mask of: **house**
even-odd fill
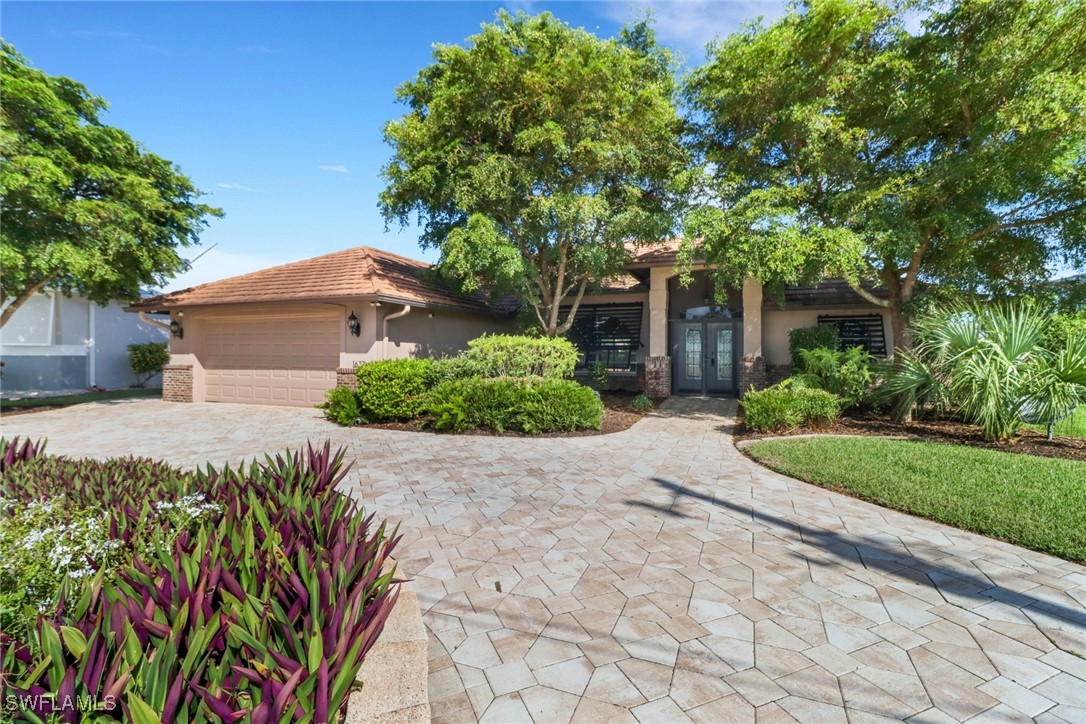
[[[354,385],[353,367],[361,362],[389,358],[453,354],[481,334],[515,331],[515,306],[480,294],[460,295],[433,278],[429,264],[368,247],[359,247],[143,300],[129,310],[170,314],[177,332],[171,341],[171,363],[165,370],[164,399],[179,401],[220,401],[309,406],[322,402],[325,391],[337,384]],[[789,370],[788,332],[793,328],[818,324],[837,324],[847,342],[864,345],[876,355],[885,355],[890,334],[886,310],[866,302],[842,281],[829,281],[812,288],[786,288],[782,297],[765,295],[761,285],[750,279],[739,289],[725,289],[720,304],[707,271],[695,266],[690,284],[682,286],[675,269],[677,242],[632,249],[626,273],[606,281],[595,294],[585,296],[568,336],[583,352],[582,367],[599,362],[607,367],[613,384],[663,397],[676,393],[732,395],[788,376]]]
[[[0,331],[0,356],[3,360],[3,387],[7,390],[28,390],[57,391],[92,387],[115,388],[130,387],[138,381],[130,366],[127,348],[129,344],[166,341],[169,334],[165,330],[144,324],[134,316],[126,313],[122,304],[111,301],[105,308],[80,296],[67,297],[49,290],[32,296],[22,305]],[[147,383],[153,387],[159,381],[157,376]]]

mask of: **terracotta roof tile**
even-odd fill
[[[372,297],[427,305],[450,306],[479,311],[504,314],[513,311],[508,300],[491,301],[485,293],[460,294],[425,276],[431,265],[423,262],[369,247],[362,246],[250,273],[144,299],[131,305],[131,309],[162,309],[196,305],[295,301],[361,297]]]

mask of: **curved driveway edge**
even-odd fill
[[[773,473],[744,457],[730,442],[734,400],[674,399],[627,431],[605,436],[548,439],[464,437],[333,427],[314,411],[229,405],[177,405],[145,400],[95,404],[3,419],[4,434],[48,435],[51,452],[103,456],[138,453],[189,465],[238,459],[324,439],[349,447],[351,492],[377,513],[400,521],[403,537],[397,560],[414,583],[429,635],[429,694],[433,717],[441,721],[749,721],[767,716],[805,721],[1021,719],[1086,721],[1086,660],[1069,652],[1086,653],[1086,567],[865,503]]]

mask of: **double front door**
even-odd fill
[[[734,394],[737,390],[736,368],[739,356],[739,321],[688,320],[674,322],[672,344],[673,388],[677,392],[708,394]]]

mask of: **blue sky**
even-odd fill
[[[704,59],[704,43],[758,16],[775,17],[783,10],[779,2],[337,2],[186,2],[8,2],[4,2],[2,34],[33,64],[51,74],[71,76],[111,103],[105,122],[125,130],[152,151],[178,164],[226,215],[203,233],[201,246],[185,251],[188,259],[216,245],[167,288],[179,288],[358,245],[372,245],[417,258],[434,259],[419,249],[414,228],[385,230],[376,202],[382,186],[379,171],[391,153],[380,137],[383,123],[404,113],[394,96],[395,88],[430,62],[433,43],[462,43],[502,7],[537,12],[548,9],[567,22],[607,37],[648,7],[654,12],[660,38],[695,64]]]

